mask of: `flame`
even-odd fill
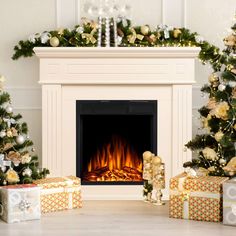
[[[97,150],[96,154],[91,158],[87,166],[87,173],[84,175],[88,174],[93,177],[91,181],[114,181],[116,178],[119,181],[130,181],[131,178],[133,182],[134,181],[142,181],[142,159],[138,155],[125,140],[117,136],[113,136],[110,142],[105,144],[100,150]]]

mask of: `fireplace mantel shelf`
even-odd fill
[[[200,49],[199,47],[116,47],[118,48],[112,47],[108,48],[102,47],[101,48],[95,47],[60,47],[56,48],[48,47],[34,47],[34,51],[39,58],[177,58],[175,57],[182,58],[196,58],[196,55],[199,53]]]
[[[191,159],[191,151],[184,152],[184,145],[192,138],[192,85],[195,81],[195,60],[200,52],[200,48],[194,47],[181,47],[107,48],[86,47],[82,48],[68,47],[63,48],[35,47],[34,51],[40,60],[40,78],[39,82],[42,86],[42,166],[49,168],[52,176],[76,175],[76,102],[84,100],[150,100],[157,101],[157,154],[162,157],[166,165],[166,184],[171,177],[183,171],[183,163]],[[140,199],[142,195],[142,186],[120,186],[83,186],[83,195],[85,199]],[[168,187],[164,192],[165,197],[168,198]]]

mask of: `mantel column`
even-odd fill
[[[173,127],[172,140],[172,176],[175,176],[183,171],[183,163],[192,159],[192,152],[189,150],[185,150],[185,144],[192,139],[192,85],[173,85],[172,90],[172,123]]]
[[[61,85],[42,85],[42,166],[48,168],[50,171],[51,176],[61,176],[62,171],[61,142]]]

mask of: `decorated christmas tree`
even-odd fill
[[[33,180],[43,178],[50,172],[46,169],[39,170],[39,166],[38,157],[32,153],[34,153],[33,142],[29,139],[28,132],[28,128],[25,122],[21,123],[20,120],[23,117],[19,114],[13,114],[13,108],[11,102],[10,96],[7,92],[3,91],[3,87],[4,77],[0,75],[0,186],[4,185],[24,183],[31,183]]]
[[[208,94],[208,103],[199,110],[204,131],[202,134],[198,134],[194,139],[185,145],[193,151],[197,151],[197,156],[190,162],[185,163],[183,167],[191,167],[197,170],[200,175],[227,176],[232,176],[236,175],[236,105],[236,29],[236,24],[235,22],[231,28],[231,33],[224,39],[225,49],[220,53],[216,64],[212,66],[213,71],[209,77],[209,83],[202,88],[201,92]]]

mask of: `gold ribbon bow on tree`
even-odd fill
[[[140,34],[137,34],[134,28],[131,28],[130,30],[132,34],[128,35],[127,38],[129,43],[134,44],[136,39],[139,39],[141,42],[143,40],[144,36]]]
[[[93,44],[95,44],[97,40],[95,38],[93,35],[93,29],[90,34],[88,33],[83,33],[82,36],[83,39],[86,39],[86,44],[89,44],[91,42]]]

